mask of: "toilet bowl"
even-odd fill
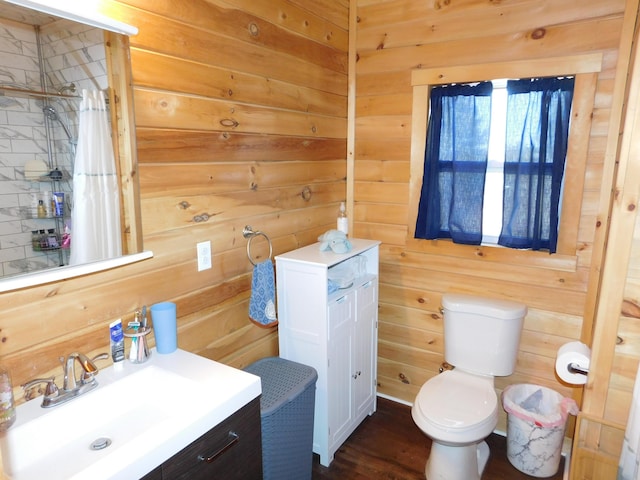
[[[489,448],[483,440],[495,429],[498,417],[498,401],[494,388],[493,377],[480,376],[457,370],[450,370],[434,377],[423,385],[412,407],[412,416],[417,426],[432,439],[431,452],[424,471],[428,480],[479,480],[489,457]]]
[[[455,366],[455,370],[447,370],[427,381],[421,388],[412,407],[412,416],[416,424],[432,441],[431,450],[426,463],[425,473],[428,480],[480,480],[489,456],[489,447],[484,440],[496,428],[498,416],[498,400],[494,387],[494,376],[510,376],[515,368],[521,331],[527,307],[519,303],[500,299],[490,299],[457,294],[446,294],[442,296],[444,328],[444,359],[450,364]]]

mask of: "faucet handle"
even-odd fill
[[[35,397],[35,392],[34,387],[42,383],[46,383],[44,394],[45,397],[50,397],[58,395],[58,388],[55,382],[55,378],[56,377],[52,376],[47,378],[40,378],[34,379],[25,383],[21,385],[24,391],[25,400],[30,400]]]
[[[109,354],[107,352],[103,352],[91,358],[91,361],[94,362],[98,360],[104,360],[109,358]]]
[[[93,382],[95,379],[95,374],[98,372],[91,372],[91,373],[83,371],[81,375],[80,383],[84,385]]]
[[[94,380],[94,376],[98,374],[100,370],[96,369],[95,371],[88,372],[84,369],[81,376],[81,383],[84,384],[90,383]],[[104,360],[109,358],[109,353],[103,352],[91,358],[91,362],[92,364],[99,360]]]

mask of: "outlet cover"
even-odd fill
[[[212,268],[211,249],[211,241],[206,241],[197,243],[197,253],[198,267],[198,271],[201,271]]]

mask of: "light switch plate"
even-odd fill
[[[211,249],[211,241],[206,241],[197,243],[197,253],[198,267],[198,271],[201,271],[212,268]]]

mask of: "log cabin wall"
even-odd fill
[[[609,212],[612,183],[615,175],[618,130],[621,121],[625,84],[638,2],[570,1],[525,0],[516,2],[465,1],[357,0],[355,152],[354,201],[355,236],[382,239],[380,278],[380,307],[378,377],[379,392],[411,403],[423,383],[437,373],[444,356],[440,308],[442,293],[459,292],[517,300],[528,307],[515,374],[495,380],[498,391],[512,383],[532,383],[546,386],[581,401],[582,389],[561,384],[554,371],[555,355],[561,344],[578,339],[591,344]],[[602,54],[602,68],[597,77],[590,126],[580,134],[589,138],[582,196],[571,201],[578,205],[579,223],[576,242],[571,246],[566,265],[550,265],[544,258],[506,249],[455,245],[447,242],[418,242],[409,238],[413,221],[410,199],[412,100],[412,71],[430,68],[463,67],[475,64],[535,60],[596,53]],[[506,419],[503,412],[497,428],[506,430]]]
[[[251,269],[242,232],[245,224],[265,232],[272,239],[274,255],[314,242],[319,234],[334,226],[340,200],[345,200],[347,91],[348,1],[288,0],[207,1],[133,0],[124,2],[102,2],[107,13],[139,28],[139,34],[130,38],[139,180],[144,248],[154,251],[154,257],[141,263],[101,273],[0,295],[1,360],[12,372],[17,402],[23,401],[19,384],[36,377],[62,373],[57,357],[73,352],[96,353],[109,350],[108,324],[117,317],[129,322],[136,308],[160,301],[176,301],[178,313],[179,347],[240,368],[268,355],[278,355],[277,330],[260,328],[248,321]],[[209,240],[212,247],[212,269],[197,272],[196,243]],[[257,262],[269,255],[266,243],[258,237],[252,244],[252,254]]]
[[[607,237],[612,186],[624,183],[616,168],[629,57],[638,1],[453,1],[351,0],[351,23],[348,0],[218,0],[179,2],[164,0],[104,0],[104,7],[116,18],[140,27],[140,34],[131,38],[137,147],[144,245],[156,254],[152,260],[98,274],[0,295],[0,360],[10,368],[16,385],[33,377],[60,372],[57,356],[74,351],[96,353],[108,349],[107,323],[116,318],[128,320],[139,306],[169,299],[178,303],[180,347],[240,367],[264,356],[277,354],[277,332],[250,324],[247,317],[251,273],[241,229],[248,224],[269,234],[277,254],[315,241],[316,236],[334,225],[338,204],[348,192],[355,237],[382,239],[379,341],[379,392],[411,403],[423,382],[436,374],[443,359],[439,307],[442,294],[451,290],[520,300],[529,307],[515,375],[496,381],[499,391],[509,383],[534,382],[580,399],[582,390],[560,384],[553,373],[554,354],[564,342],[580,339],[603,351],[609,365],[598,375],[607,376],[620,367],[604,394],[610,401],[594,398],[591,412],[602,422],[625,423],[638,357],[636,315],[622,310],[622,301],[605,309],[597,304],[620,285],[603,282],[610,290],[600,290],[607,241],[615,247],[616,231]],[[580,214],[579,233],[572,267],[558,270],[522,260],[516,253],[466,247],[408,248],[412,94],[411,72],[417,68],[532,59],[601,52],[604,64],[598,76]],[[213,269],[197,272],[196,242],[212,241]],[[638,304],[636,265],[625,281],[625,305]],[[355,85],[355,114],[347,118],[347,93]],[[347,81],[349,25],[351,29],[351,61],[357,74]],[[627,226],[625,241],[639,243],[640,233]],[[256,256],[264,258],[266,246],[257,244]],[[620,326],[606,320],[611,313],[620,318]],[[628,343],[615,348],[617,335]],[[629,252],[620,263],[638,256]]]
[[[616,173],[614,181],[609,233],[603,259],[600,292],[593,328],[591,368],[574,437],[571,465],[571,479],[590,480],[616,478],[626,425],[630,410],[640,355],[640,346],[638,342],[638,320],[640,316],[640,292],[638,288],[640,260],[640,219],[637,208],[640,194],[640,111],[640,53],[638,46],[638,18],[636,18],[633,48],[630,57],[627,93]]]

